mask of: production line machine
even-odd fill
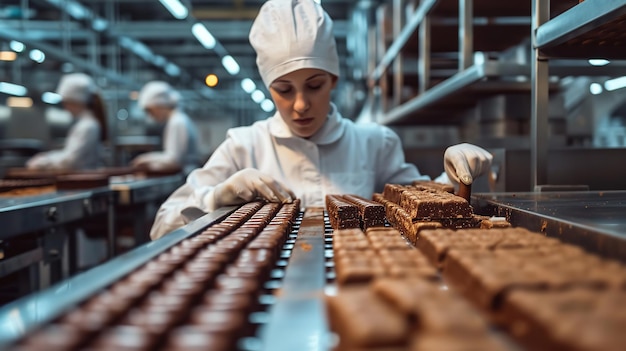
[[[0,309],[0,344],[8,349],[25,350],[41,348],[69,350],[87,349],[164,350],[348,350],[357,346],[365,350],[434,350],[453,340],[488,350],[589,350],[600,345],[607,351],[624,340],[610,326],[623,326],[622,314],[626,276],[624,264],[624,226],[619,214],[624,210],[624,191],[577,192],[473,194],[471,203],[481,228],[451,230],[435,226],[422,227],[417,238],[410,239],[389,223],[390,211],[384,227],[355,229],[333,227],[329,208],[300,208],[299,203],[281,205],[258,202],[223,208],[199,218],[160,239],[141,246],[91,270]],[[389,300],[421,318],[419,327],[390,307]],[[508,325],[507,318],[526,325],[532,336]],[[606,327],[600,340],[589,335],[599,330],[584,321]],[[464,284],[479,284],[469,290],[486,292],[476,298],[463,289]],[[466,270],[473,280],[459,281],[454,272]],[[553,326],[561,327],[566,339],[554,338]],[[549,315],[558,317],[559,323],[543,324]],[[580,323],[576,329],[567,329],[573,322]],[[372,266],[373,261],[383,262],[382,266]],[[530,308],[526,301],[536,301]]]
[[[81,265],[79,257],[91,254],[79,252],[76,231],[80,230],[89,237],[98,238],[102,244],[103,260],[115,257],[120,250],[117,243],[124,239],[131,242],[130,246],[136,246],[149,241],[149,230],[158,207],[183,181],[182,175],[177,174],[149,177],[121,173],[117,168],[108,172],[77,174],[51,174],[44,172],[33,173],[18,169],[11,174],[14,178],[0,180],[4,186],[0,195],[0,222],[3,228],[0,238],[0,279],[2,287],[0,293],[3,303],[32,292],[40,290],[89,268]],[[123,237],[124,231],[133,233],[128,239]],[[130,248],[127,244],[122,250]]]

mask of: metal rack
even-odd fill
[[[626,58],[623,42],[623,34],[626,28],[626,0],[587,0],[577,5],[550,20],[550,1],[532,0],[532,56],[531,67],[532,87],[531,96],[532,100],[531,117],[531,185],[533,190],[537,185],[547,184],[548,142],[548,121],[547,114],[548,98],[549,58],[562,57],[591,58],[601,57],[612,58]]]
[[[529,82],[506,78],[528,76],[529,66],[522,64],[498,62],[482,56],[475,58],[475,50],[487,52],[498,51],[516,45],[529,35],[530,21],[523,16],[528,16],[528,3],[517,2],[504,6],[488,1],[447,1],[425,0],[413,9],[410,4],[402,9],[403,1],[393,1],[393,10],[387,11],[383,6],[377,27],[383,28],[378,36],[378,48],[384,52],[379,53],[376,66],[369,77],[372,94],[370,98],[380,100],[377,123],[393,125],[401,123],[424,124],[458,124],[462,119],[462,112],[475,105],[477,98],[505,92],[530,92]],[[417,78],[406,79],[406,72],[411,70],[408,64],[414,57],[417,61]],[[401,91],[405,85],[416,87],[415,96],[406,102]],[[443,105],[446,110],[438,116],[432,114],[432,109],[441,109]],[[469,90],[479,91],[481,95],[462,96]],[[389,46],[386,42],[390,35],[395,39]],[[389,17],[393,18],[391,25],[387,24]],[[405,21],[404,12],[410,12]],[[436,66],[446,67],[443,71]],[[458,103],[461,95],[463,103]],[[394,72],[391,78],[388,71]],[[500,35],[506,31],[506,36]]]
[[[548,182],[547,163],[551,124],[548,119],[549,104],[548,95],[558,89],[558,84],[550,81],[548,77],[582,76],[623,76],[624,62],[613,62],[607,67],[593,67],[577,58],[626,58],[626,2],[622,0],[587,0],[581,3],[572,0],[532,1],[515,1],[504,4],[492,1],[465,0],[457,1],[433,0],[409,2],[398,0],[379,8],[376,65],[369,76],[370,96],[374,122],[393,126],[418,125],[459,126],[473,116],[467,112],[477,106],[479,101],[501,94],[525,94],[531,98],[529,142],[531,153],[531,189]],[[522,50],[507,56],[503,49],[518,47]],[[530,51],[522,44],[522,40],[530,40]],[[497,32],[506,32],[508,36],[500,36],[493,40],[486,38],[496,38]],[[407,98],[406,87],[413,89]]]

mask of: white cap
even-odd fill
[[[144,109],[151,106],[159,106],[176,107],[180,100],[180,94],[172,88],[172,86],[166,82],[162,81],[153,81],[146,84],[141,90],[138,97],[138,104],[141,109]]]
[[[275,79],[294,71],[305,68],[312,68],[324,70],[339,77],[339,62],[333,30],[333,23],[331,19],[319,4],[312,0],[269,0],[264,3],[251,28],[249,39],[257,54],[256,62],[261,76],[266,86],[270,85]]]
[[[57,89],[57,92],[63,100],[69,100],[84,103],[88,103],[90,100],[92,95],[98,92],[98,88],[91,77],[83,73],[73,73],[62,76]]]

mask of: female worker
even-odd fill
[[[186,182],[160,208],[150,235],[155,239],[183,225],[182,209],[194,207],[210,212],[222,206],[238,204],[250,201],[258,197],[277,202],[300,198],[303,207],[324,206],[325,194],[346,193],[371,198],[374,192],[380,192],[386,183],[408,184],[415,180],[429,180],[428,176],[421,175],[415,166],[405,162],[399,137],[388,128],[374,124],[361,125],[343,118],[329,97],[339,78],[339,60],[333,35],[332,22],[320,5],[311,0],[271,0],[264,3],[250,31],[250,41],[257,54],[257,66],[277,108],[275,116],[246,127],[234,128],[228,131],[226,140],[219,146],[204,167],[191,173]],[[490,168],[491,154],[478,147],[467,143],[447,148],[444,158],[445,169],[451,180],[468,184]],[[445,173],[437,180],[448,181]]]
[[[98,88],[91,77],[82,73],[72,73],[62,77],[56,92],[61,96],[63,107],[76,119],[76,123],[71,127],[65,141],[63,149],[44,152],[37,154],[27,161],[26,166],[31,169],[69,169],[76,170],[93,169],[103,166],[103,149],[102,142],[107,141],[107,131],[106,114]]]
[[[166,123],[163,136],[163,150],[158,152],[151,152],[139,155],[132,161],[132,165],[137,168],[155,171],[173,171],[182,170],[186,175],[199,166],[198,136],[191,120],[179,107],[180,101],[180,95],[168,83],[161,81],[154,81],[146,84],[139,93],[138,102],[139,107],[145,111],[158,123]]]

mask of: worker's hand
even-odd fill
[[[478,146],[466,143],[451,146],[446,149],[444,156],[444,168],[449,179],[457,184],[461,182],[467,185],[472,184],[473,180],[483,174],[487,173],[490,169],[493,157],[490,153]]]
[[[216,186],[212,192],[214,209],[224,206],[231,205],[235,205],[249,202],[257,198],[261,198],[271,202],[283,202],[281,203],[291,202],[296,198],[293,192],[270,176],[252,168],[246,168],[235,173],[222,183]]]
[[[147,154],[141,154],[134,158],[131,162],[131,166],[137,169],[149,169],[151,158],[149,153],[145,153]]]
[[[43,154],[38,154],[30,158],[26,163],[26,168],[31,169],[37,169],[41,170],[45,169],[50,168],[51,164],[50,160]]]
[[[166,155],[161,153],[147,153],[138,156],[134,159],[131,162],[132,167],[138,170],[161,172],[168,171],[172,171],[172,172],[182,169],[177,161]]]

